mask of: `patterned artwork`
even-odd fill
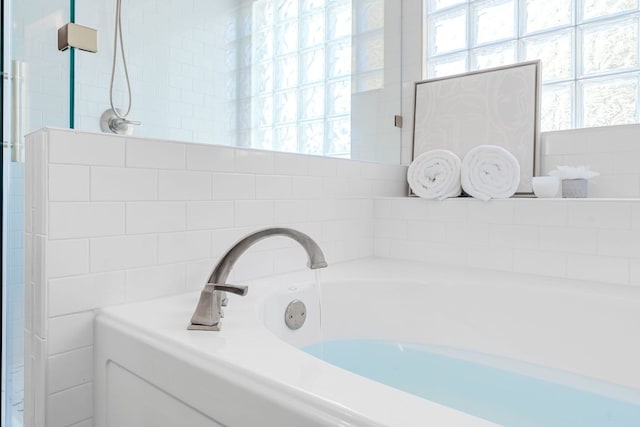
[[[502,146],[508,150],[518,159],[521,169],[521,178],[518,193],[532,193],[532,178],[538,169],[538,108],[539,62],[530,62],[510,66],[416,83],[416,98],[413,158],[424,152],[434,149],[449,149],[462,158],[472,148],[478,145],[486,144]]]

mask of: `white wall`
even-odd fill
[[[133,130],[138,135],[147,137],[235,145],[235,106],[230,104],[230,92],[235,90],[236,80],[224,75],[230,69],[229,62],[234,60],[228,44],[235,39],[235,15],[231,13],[237,6],[237,1],[177,0],[164,1],[144,0],[122,3],[122,30],[132,92],[132,108],[130,118],[143,122]],[[76,128],[85,131],[100,132],[100,115],[110,107],[109,92],[113,50],[115,3],[93,0],[76,3],[76,22],[97,29],[99,33],[98,53],[92,54],[80,53],[77,58],[76,87]],[[114,102],[117,107],[126,109],[128,102],[122,60],[118,55],[115,83]]]
[[[597,199],[567,200],[513,199],[484,202],[464,197],[440,202],[404,197],[406,167],[299,155],[48,129],[29,135],[27,143],[26,192],[26,268],[25,347],[26,358],[25,426],[91,425],[93,311],[101,307],[199,289],[220,256],[236,239],[258,228],[275,225],[292,226],[309,234],[321,244],[330,264],[372,255],[605,282],[610,285],[640,285],[640,201],[629,199]],[[248,252],[234,271],[234,281],[298,269],[305,264],[305,255],[294,243],[271,238]]]
[[[402,75],[402,107],[403,123],[401,143],[401,163],[409,165],[413,157],[413,136],[415,101],[415,82],[423,80],[423,42],[422,27],[423,16],[422,0],[402,0],[402,41],[401,45]]]
[[[442,202],[412,198],[377,200],[375,211],[375,252],[376,256],[530,273],[558,277],[599,281],[625,285],[640,285],[640,166],[640,124],[581,129],[543,133],[541,140],[541,172],[546,174],[560,165],[587,165],[602,175],[589,180],[589,199],[512,199],[483,202],[470,198],[449,199]]]
[[[375,256],[500,270],[537,274],[548,276],[604,282],[621,285],[640,285],[640,200],[570,199],[510,199],[485,202],[470,198],[449,199],[441,202],[414,198],[376,200],[375,208]]]
[[[266,226],[290,226],[309,234],[321,245],[329,264],[373,255],[373,196],[400,196],[406,193],[405,167],[299,155],[47,129],[27,136],[26,191],[26,282],[25,331],[26,353],[25,426],[91,426],[92,406],[92,311],[100,307],[201,289],[221,254],[243,235]],[[307,255],[293,242],[281,238],[266,240],[244,255],[232,274],[235,281],[304,268]]]
[[[595,177],[589,181],[589,196],[598,198],[640,198],[640,124],[626,125],[547,132],[542,134],[542,173],[546,174],[560,165],[568,165],[572,166],[585,165],[591,166],[592,170],[599,172],[600,176]]]
[[[365,160],[396,164],[401,162],[402,152],[402,129],[395,127],[394,116],[403,114],[402,83],[402,48],[403,42],[402,33],[403,5],[399,5],[397,1],[384,1],[384,63],[382,87],[370,90],[364,90],[358,83],[359,76],[355,75],[352,79],[351,118],[351,159]],[[354,38],[355,49],[361,49],[366,52],[367,43]],[[359,54],[354,59],[354,63],[363,62],[362,57],[366,58],[368,54]],[[363,73],[366,81],[367,73]],[[356,5],[355,10],[361,10]],[[358,46],[359,41],[362,45]]]
[[[251,80],[247,81],[245,69],[238,75],[242,55],[250,57],[242,61],[252,61],[245,45],[236,41],[251,28],[245,29],[238,12],[239,1],[179,0],[164,1],[144,0],[123,3],[122,20],[126,54],[133,94],[131,119],[141,121],[142,125],[134,127],[134,134],[150,138],[167,138],[185,141],[226,145],[245,145],[242,135],[238,135],[237,100],[243,90],[250,92]],[[401,114],[401,10],[394,1],[386,1],[384,23],[384,80],[381,88],[366,90],[356,89],[358,74],[353,77],[351,158],[399,164],[401,130],[394,127],[393,115]],[[99,132],[100,115],[109,107],[109,88],[113,49],[114,3],[93,0],[77,3],[76,22],[99,30],[99,48],[96,54],[78,53],[76,72],[76,130]],[[127,99],[122,62],[119,56],[115,85],[115,105],[126,109]],[[367,52],[365,41],[358,61],[377,52]]]
[[[640,285],[640,166],[640,124],[583,129],[543,133],[541,146],[542,173],[546,174],[560,165],[587,165],[602,174],[589,181],[589,199],[522,199],[494,200],[486,203],[470,198],[449,199],[441,202],[413,198],[377,200],[375,211],[375,252],[377,256],[504,270],[628,285]]]

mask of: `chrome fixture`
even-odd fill
[[[116,7],[113,52],[109,94],[110,108],[103,113],[100,120],[100,125],[103,132],[110,132],[125,135],[131,135],[133,131],[132,125],[141,125],[141,122],[127,119],[131,111],[132,101],[132,92],[125,54],[121,20],[122,10],[122,0],[116,0]],[[115,107],[113,97],[118,47],[119,45],[127,89],[128,101],[127,108],[125,112]]]
[[[290,330],[296,330],[300,328],[304,325],[306,318],[306,312],[307,314],[306,305],[301,301],[296,299],[290,302],[286,308],[284,317],[285,323]]]
[[[222,309],[225,292],[230,292],[244,296],[248,290],[247,286],[232,285],[226,283],[227,279],[232,268],[241,255],[254,244],[263,239],[272,236],[282,236],[290,238],[299,243],[307,253],[308,257],[307,266],[311,269],[326,268],[327,264],[322,251],[316,242],[306,234],[290,228],[269,228],[250,234],[242,239],[229,249],[216,266],[210,276],[208,282],[202,291],[195,311],[191,319],[191,323],[187,328],[191,330],[202,330],[219,331],[221,319],[223,316]]]
[[[73,23],[68,23],[58,29],[58,51],[64,51],[72,47],[85,51],[93,53],[97,53],[97,30],[95,29]]]
[[[10,148],[11,156],[11,162],[24,162],[24,130],[25,124],[24,120],[25,114],[25,93],[24,76],[28,70],[25,63],[17,60],[11,60],[11,73],[4,73],[2,83],[4,86],[4,80],[11,80],[11,101],[10,118],[11,122],[10,131],[10,141],[3,141],[3,146]]]
[[[119,108],[111,109],[111,108],[104,111],[100,119],[100,126],[102,131],[107,133],[110,132],[122,135],[131,135],[133,132],[133,127],[130,125],[141,125],[141,122],[137,121],[129,120],[125,114],[124,116]]]

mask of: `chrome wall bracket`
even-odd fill
[[[58,29],[58,51],[64,51],[71,47],[86,51],[93,53],[97,53],[97,30],[92,28],[87,27],[73,23],[68,23]]]

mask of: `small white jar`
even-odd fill
[[[560,181],[559,177],[555,176],[539,176],[537,177],[533,177],[532,182],[534,194],[539,198],[549,198],[558,197],[560,192]]]

